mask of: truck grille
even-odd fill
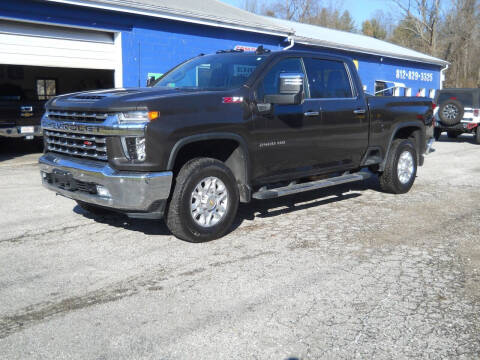
[[[48,110],[48,118],[52,120],[64,121],[89,122],[102,122],[106,120],[109,114],[107,113],[98,113],[91,111],[84,112],[64,111]]]
[[[71,155],[77,157],[91,158],[104,161],[107,161],[107,149],[105,136],[97,136],[78,134],[65,132],[45,130],[45,140],[48,151]]]

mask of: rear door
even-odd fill
[[[310,107],[320,110],[321,116],[317,121],[315,139],[315,148],[314,153],[316,157],[315,162],[325,171],[342,170],[357,167],[368,145],[368,138],[369,124],[368,113],[364,98],[356,88],[348,66],[344,61],[305,56],[304,61],[307,75],[310,97],[309,101]]]

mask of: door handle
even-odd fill
[[[320,113],[317,111],[307,111],[309,112],[305,112],[304,115],[305,116],[307,117],[312,116],[319,116]]]
[[[352,112],[357,115],[361,114],[365,114],[366,112],[366,110],[364,109],[357,109]]]

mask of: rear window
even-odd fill
[[[437,102],[439,104],[441,104],[446,101],[451,99],[454,100],[461,102],[464,107],[474,107],[474,93],[470,92],[440,92]]]

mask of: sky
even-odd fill
[[[360,27],[362,22],[367,19],[369,19],[376,10],[382,10],[387,12],[392,9],[392,3],[388,0],[343,0],[344,5],[343,8],[345,10],[349,10],[350,14],[354,19],[356,23],[357,27]],[[244,4],[244,0],[220,0],[226,3],[240,7]],[[276,0],[264,0],[267,2],[273,2]]]

